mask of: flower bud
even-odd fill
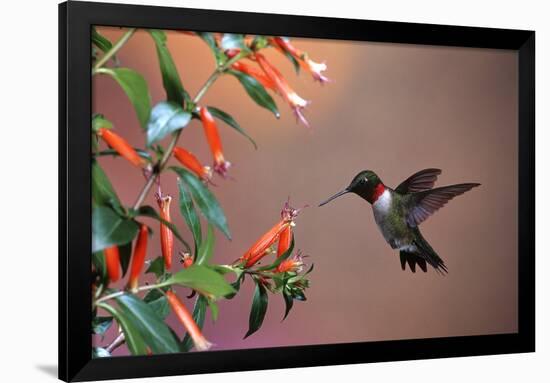
[[[206,107],[200,107],[200,117],[208,144],[214,158],[214,164],[213,168],[215,172],[219,174],[223,177],[227,177],[227,172],[232,163],[225,160],[220,136],[219,135],[216,122],[214,118]]]
[[[205,182],[207,183],[211,181],[212,175],[212,169],[208,166],[203,166],[197,158],[190,152],[180,147],[175,147],[173,151],[174,157],[184,166]]]
[[[165,293],[169,304],[180,322],[186,329],[194,344],[197,351],[204,351],[209,349],[213,345],[203,335],[200,328],[194,320],[190,312],[177,296],[170,290]]]
[[[138,285],[138,280],[144,265],[146,254],[148,238],[148,230],[147,225],[141,224],[140,229],[137,240],[135,246],[130,268],[130,275],[128,283],[128,287],[131,291],[136,292]]]
[[[138,167],[143,167],[147,164],[146,160],[139,156],[133,147],[124,139],[120,136],[108,129],[104,128],[100,128],[96,134],[104,140],[107,144],[121,156],[130,162],[134,165]]]
[[[172,262],[172,257],[174,240],[173,233],[170,228],[161,222],[160,227],[161,249],[166,269],[170,269]],[[160,217],[165,221],[171,223],[170,210],[171,199],[172,200],[171,196],[167,196],[157,195],[157,202],[160,208]]]
[[[106,263],[107,273],[111,282],[115,282],[120,279],[121,275],[121,267],[119,251],[118,245],[103,249]]]

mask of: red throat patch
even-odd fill
[[[374,189],[369,201],[371,204],[375,203],[378,199],[384,192],[386,189],[384,184],[380,182],[381,183],[378,183]]]

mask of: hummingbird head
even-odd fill
[[[334,199],[344,194],[351,193],[358,195],[370,203],[374,203],[379,196],[384,192],[385,186],[377,175],[377,174],[370,170],[364,170],[357,174],[350,183],[348,187],[332,196],[320,204],[319,206],[323,206]]]

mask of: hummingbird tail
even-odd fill
[[[406,265],[407,263],[414,274],[417,265],[425,272],[427,272],[427,263],[438,272],[443,275],[449,272],[443,261],[429,244],[422,236],[418,230],[417,237],[414,242],[416,249],[414,252],[406,251],[400,251],[400,258],[402,270],[406,270]]]
[[[400,251],[400,256],[401,266],[402,270],[406,270],[407,263],[410,269],[415,274],[417,264],[423,272],[427,272],[427,263],[431,266],[438,272],[443,275],[448,273],[447,267],[442,259],[434,253],[432,254],[422,253],[416,252]]]
[[[402,270],[406,270],[406,265],[408,264],[411,271],[414,273],[416,272],[416,264],[423,270],[421,271],[427,272],[427,267],[426,260],[422,258],[418,255],[416,253],[404,251],[400,251],[400,256],[401,266]]]

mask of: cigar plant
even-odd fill
[[[190,95],[185,88],[167,45],[167,34],[160,30],[147,30],[155,46],[166,99],[152,106],[146,80],[127,63],[121,62],[117,56],[137,30],[126,29],[118,41],[111,41],[94,29],[92,33],[92,76],[106,76],[119,84],[136,112],[139,130],[143,138],[140,147],[133,147],[105,115],[97,114],[91,118],[92,154],[92,334],[104,335],[114,324],[119,331],[114,339],[101,338],[92,351],[94,358],[107,356],[124,343],[132,355],[141,355],[208,350],[217,342],[202,331],[207,310],[216,321],[218,316],[217,301],[233,299],[246,279],[255,284],[246,337],[259,330],[266,314],[269,295],[281,295],[287,305],[283,319],[288,315],[295,301],[306,301],[305,291],[309,285],[307,276],[313,267],[305,268],[303,255],[295,250],[294,227],[301,209],[292,208],[287,200],[279,216],[274,216],[273,227],[258,231],[251,226],[250,247],[234,257],[233,264],[217,264],[213,243],[218,234],[231,239],[228,220],[215,195],[223,192],[224,179],[231,176],[230,154],[224,152],[219,130],[229,127],[240,133],[256,147],[254,140],[229,113],[201,101],[221,76],[232,76],[241,84],[245,93],[258,105],[278,118],[280,113],[274,97],[286,103],[299,121],[309,127],[304,111],[310,102],[299,96],[264,53],[270,49],[287,57],[297,71],[308,74],[321,83],[329,81],[325,74],[326,64],[313,62],[308,54],[295,47],[288,38],[276,36],[259,36],[181,31],[187,38],[202,39],[212,53],[214,60],[212,72],[196,95]],[[115,184],[110,181],[102,163],[107,156],[118,156],[128,164],[128,171],[144,174],[143,186],[138,190],[133,205],[126,204],[118,197]],[[200,121],[212,158],[196,158],[191,147],[183,147],[179,140],[181,132],[194,119]],[[170,217],[180,213],[192,234],[185,239]],[[170,328],[165,320],[171,312],[185,333],[182,339],[176,335],[178,328]],[[177,184],[178,196],[172,196],[162,192],[166,183]],[[179,296],[175,286],[182,286],[191,290],[191,295]],[[148,243],[155,243],[161,254],[147,254]],[[151,194],[156,198],[156,206],[145,205],[146,197]]]

